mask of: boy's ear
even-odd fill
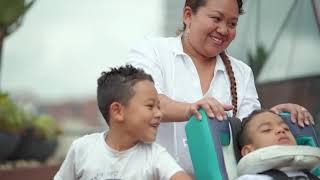
[[[124,108],[122,104],[118,102],[113,102],[110,106],[110,112],[109,110],[110,118],[111,119],[115,121],[119,122],[123,121],[124,117]]]
[[[241,155],[242,157],[255,150],[252,144],[248,144],[248,145],[243,146],[241,150]]]

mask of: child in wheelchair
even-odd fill
[[[255,110],[247,117],[242,120],[242,127],[238,135],[238,144],[240,149],[240,153],[242,157],[237,165],[238,175],[242,175],[237,180],[267,180],[278,179],[282,180],[289,179],[320,179],[309,172],[315,167],[320,165],[320,149],[316,147],[297,145],[296,140],[287,124],[279,115],[267,110]]]

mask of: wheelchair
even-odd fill
[[[227,120],[219,121],[215,119],[211,119],[205,114],[204,110],[200,109],[202,117],[201,122],[194,117],[191,117],[185,127],[187,138],[187,142],[194,170],[194,174],[197,180],[231,180],[238,177],[236,169],[237,169],[237,164],[241,157],[240,150],[238,145],[236,136],[241,128],[241,121],[238,119],[229,117]],[[289,113],[282,113],[280,115],[287,124],[296,139],[298,145],[307,145],[315,147],[320,147],[320,143],[313,127],[311,126],[305,126],[304,128],[298,127],[297,123],[293,123],[291,122]],[[317,176],[320,176],[320,167],[313,169],[312,173]]]

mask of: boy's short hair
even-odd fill
[[[255,110],[252,112],[246,117],[242,119],[241,125],[241,129],[238,134],[237,136],[238,138],[238,143],[240,150],[246,145],[251,143],[251,141],[250,137],[248,133],[248,123],[257,115],[265,112],[269,112],[277,115],[279,115],[270,110],[263,109],[259,110]]]
[[[147,80],[153,83],[154,82],[151,76],[143,71],[142,69],[136,68],[131,65],[124,65],[126,66],[121,66],[117,68],[112,68],[107,72],[102,72],[100,76],[97,81],[98,85],[97,90],[97,98],[98,106],[100,111],[109,126],[109,111],[110,105],[114,102],[119,102],[122,104],[126,105],[129,101],[134,95],[135,93],[133,89],[133,86],[140,81]]]

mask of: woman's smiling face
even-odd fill
[[[186,29],[184,34],[185,42],[191,49],[200,55],[205,57],[210,58],[214,57],[226,49],[229,45],[236,35],[236,28],[238,20],[239,14],[238,5],[236,0],[207,0],[206,4],[198,8],[196,12],[193,12],[191,8],[188,6],[184,8],[184,22],[186,25]]]

